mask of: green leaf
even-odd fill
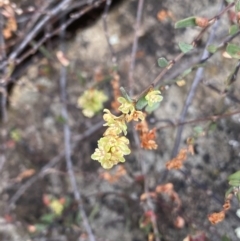
[[[180,28],[184,28],[189,27],[196,26],[196,22],[195,21],[196,17],[194,16],[190,17],[189,17],[181,20],[175,23],[175,27],[176,29]]]
[[[96,204],[91,211],[89,215],[89,217],[88,217],[90,222],[93,221],[94,221],[95,217],[99,214],[100,210],[100,208],[99,204]]]
[[[189,68],[187,69],[177,77],[178,78],[167,82],[167,84],[172,84],[182,80],[195,69],[193,68]]]
[[[60,115],[56,117],[56,121],[61,124],[66,124],[67,122],[65,118],[62,116]]]
[[[240,59],[240,47],[234,44],[230,44],[230,42],[227,46],[226,51],[232,58],[235,58]]]
[[[158,59],[158,66],[162,68],[163,68],[167,66],[169,62],[163,57],[162,57]]]
[[[193,133],[197,136],[201,136],[204,131],[202,126],[197,126],[193,128],[193,129],[195,133]]]
[[[229,183],[229,185],[235,187],[240,186],[240,180],[230,180]]]
[[[240,0],[237,0],[236,4],[235,5],[235,10],[236,12],[240,12]]]
[[[193,68],[190,68],[186,69],[183,73],[178,76],[177,80],[182,80],[183,79],[189,74],[193,71]]]
[[[237,25],[231,25],[229,29],[229,34],[232,35],[233,35],[238,32],[239,28],[239,26]]]
[[[158,107],[159,109],[160,103],[161,102],[157,102],[155,103],[150,107],[151,106],[147,106],[145,109],[146,112],[150,114],[151,113],[157,109]]]
[[[208,130],[211,131],[216,131],[217,127],[217,126],[216,122],[211,122],[209,125]]]
[[[21,131],[18,129],[13,129],[15,130],[11,130],[10,134],[12,141],[13,139],[16,143],[17,142],[21,141],[22,137],[21,136]]]
[[[81,85],[85,85],[86,82],[86,78],[85,78],[83,73],[78,70],[77,69],[76,74],[78,79]]]
[[[45,214],[42,216],[41,216],[40,220],[45,223],[47,224],[51,224],[54,220],[56,217],[57,216],[53,213],[48,213],[50,214]]]
[[[231,194],[234,188],[235,187],[231,187],[226,191],[225,196],[225,198],[228,198],[229,194]]]
[[[70,197],[69,196],[65,196],[67,197],[63,197],[65,198],[64,207],[65,208],[69,207],[72,201]]]
[[[148,103],[146,99],[145,100],[145,96],[142,97],[137,101],[136,106],[137,111],[138,110],[142,110],[147,104]]]
[[[236,180],[236,179],[240,181],[240,170],[236,172],[229,176],[228,178],[229,182],[231,180]]]
[[[235,1],[236,0],[226,0],[227,3],[231,3]]]
[[[193,49],[193,46],[191,44],[183,43],[185,42],[181,42],[178,44],[180,49],[183,53],[187,53]]]
[[[75,219],[75,221],[78,225],[79,224],[82,222],[82,217],[80,213],[78,211]]]
[[[218,47],[214,45],[208,45],[207,48],[208,52],[212,53],[213,55],[218,49]]]
[[[225,234],[223,237],[222,235],[221,241],[231,241],[230,237],[229,239]]]
[[[186,69],[181,75],[180,75],[178,79],[182,79],[186,76],[191,73],[193,69],[191,68]]]
[[[120,87],[120,90],[122,94],[122,96],[130,102],[133,102],[129,95],[127,94],[126,90],[122,87]]]

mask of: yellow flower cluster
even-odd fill
[[[64,206],[59,200],[55,199],[53,200],[52,200],[50,204],[49,205],[49,206],[54,213],[59,216],[61,215],[64,209]]]
[[[107,101],[108,98],[107,97],[103,92],[95,89],[92,89],[85,91],[83,95],[78,99],[78,106],[82,108],[84,116],[88,117],[89,118],[93,117],[97,112],[103,109],[103,102]]]
[[[113,115],[108,109],[104,109],[105,114],[103,116],[104,121],[107,122],[103,125],[108,127],[104,133],[102,138],[98,142],[98,147],[92,155],[91,158],[101,163],[102,167],[106,169],[109,169],[120,162],[125,162],[124,155],[129,155],[131,151],[128,146],[129,140],[125,137],[127,133],[127,123],[131,121],[143,121],[145,118],[145,114],[141,111],[136,110],[135,103],[128,98],[119,97],[117,101],[121,104],[118,109],[122,114],[118,116]],[[161,91],[157,90],[150,90],[145,97],[145,99],[147,102],[148,106],[152,107],[155,104],[162,101]]]
[[[108,169],[112,168],[112,167],[120,162],[125,162],[124,155],[129,155],[131,151],[128,146],[129,140],[124,136],[122,136],[122,132],[125,136],[127,133],[127,126],[126,122],[128,122],[132,120],[136,121],[140,120],[144,120],[145,116],[143,112],[135,110],[134,103],[129,101],[122,97],[119,97],[118,100],[121,104],[118,110],[122,112],[122,115],[118,117],[112,114],[108,109],[104,109],[105,114],[102,116],[106,123],[103,125],[108,127],[104,133],[102,138],[98,142],[98,148],[96,148],[94,153],[92,154],[91,158],[100,162],[103,168]]]

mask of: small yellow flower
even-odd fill
[[[148,104],[151,108],[155,103],[160,102],[161,102],[163,98],[161,95],[161,92],[158,90],[153,90],[149,92],[148,93],[145,97],[145,98],[148,102]]]
[[[84,116],[91,118],[92,117],[99,111],[102,109],[103,109],[103,103],[108,99],[106,95],[101,91],[93,89],[91,89],[86,91],[85,91],[83,95],[78,99],[78,106],[82,108]]]
[[[64,207],[64,206],[59,200],[55,199],[53,200],[52,200],[49,206],[54,213],[59,216],[62,214]]]
[[[98,146],[98,148],[96,148],[94,153],[91,156],[92,159],[94,160],[98,160],[99,162],[103,162],[105,160],[110,159],[111,155],[111,154],[106,151],[103,146]]]
[[[109,127],[104,134],[105,136],[111,133],[113,136],[113,132],[115,135],[119,135],[122,131],[123,132],[125,136],[127,133],[127,126],[123,117],[123,116],[118,117],[112,114],[108,109],[104,109],[104,112],[106,112],[103,116],[103,118],[107,123],[104,124],[104,126],[109,126]]]
[[[108,109],[105,109],[102,111],[107,113],[103,115],[103,119],[107,122],[105,125],[110,126],[114,123],[115,123],[116,119],[118,119],[118,117],[112,114]]]
[[[130,154],[130,150],[128,146],[129,142],[129,141],[126,137],[122,136],[121,137],[115,136],[105,136],[98,141],[98,148],[96,148],[94,153],[92,154],[91,158],[100,162],[103,167],[103,168],[108,169],[120,162],[124,162],[125,160],[123,156],[126,155]]]
[[[129,155],[131,151],[130,150],[128,146],[129,142],[129,141],[126,137],[122,136],[117,138],[115,147],[116,147],[118,151],[119,151],[124,155]]]
[[[143,121],[145,118],[145,114],[141,111],[135,111],[126,116],[126,121],[129,122],[133,120],[135,121],[139,121],[139,120]]]
[[[129,114],[129,112],[132,113],[135,109],[134,104],[131,102],[130,102],[124,98],[123,97],[119,97],[118,100],[119,103],[120,101],[121,105],[118,109],[120,111],[125,114]]]

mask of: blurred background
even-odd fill
[[[103,91],[108,98],[103,107],[114,111],[114,102],[120,94],[118,90],[121,85],[134,96],[139,94],[150,85],[162,70],[158,65],[158,59],[162,57],[172,61],[180,52],[178,42],[191,43],[201,30],[200,28],[174,29],[174,24],[181,19],[195,15],[211,19],[227,6],[225,2],[213,0],[194,1],[118,0],[43,0],[29,1],[0,1],[1,35],[0,39],[1,59],[0,65],[1,75],[0,89],[2,122],[0,132],[0,239],[4,241],[20,240],[53,241],[95,240],[104,241],[161,241],[192,240],[196,241],[215,240],[238,240],[234,230],[240,225],[239,219],[235,213],[238,206],[237,200],[233,199],[224,221],[214,226],[208,221],[208,214],[221,211],[228,185],[227,177],[238,170],[239,164],[240,116],[239,112],[240,94],[239,76],[230,83],[226,80],[238,61],[223,57],[223,51],[219,51],[205,63],[197,88],[192,97],[185,116],[181,117],[198,68],[196,64],[200,60],[207,42],[212,34],[212,43],[218,45],[227,38],[233,9],[222,16],[215,27],[207,29],[197,47],[180,60],[162,79],[160,83],[163,100],[159,108],[146,117],[149,129],[156,128],[157,150],[142,150],[133,125],[129,125],[128,136],[132,153],[126,157],[126,162],[118,165],[110,170],[105,170],[91,157],[104,130],[101,110],[91,118],[86,117],[77,101],[87,90],[96,89]],[[166,163],[176,156],[179,151],[192,148],[180,169],[166,170]],[[192,66],[196,67],[186,76],[180,74]]]

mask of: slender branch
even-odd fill
[[[214,55],[217,51],[214,53],[208,53],[207,57],[203,59],[197,60],[199,61],[195,61],[195,63],[191,64],[186,67],[186,65],[184,68],[178,69],[176,73],[174,73],[169,77],[168,75],[168,79],[162,81],[164,82],[160,85],[162,86],[169,85],[173,84],[173,82],[169,80],[172,80],[176,78],[180,75],[186,70],[192,68],[190,69],[194,70],[200,67],[198,66],[201,65],[207,62],[210,58],[214,56]],[[226,37],[217,47],[216,45],[217,50],[219,50],[223,48],[231,41],[240,35],[240,30],[233,35]],[[175,84],[175,81],[174,82]]]
[[[133,86],[134,84],[133,73],[135,66],[136,54],[138,46],[138,42],[139,32],[140,24],[142,16],[144,1],[145,0],[139,0],[138,3],[137,14],[135,28],[134,40],[133,42],[131,56],[131,60],[129,72],[129,93],[132,94],[133,94]]]
[[[34,176],[30,178],[27,182],[22,185],[12,197],[9,202],[9,210],[13,208],[15,204],[19,199],[36,181],[45,176],[48,170],[52,168],[62,160],[62,159],[65,155],[65,151],[63,149],[58,155],[53,158]],[[83,141],[84,140],[93,134],[103,126],[103,124],[104,123],[100,122],[90,128],[80,135],[75,136],[73,145],[72,143],[71,146],[71,151],[72,151],[78,146],[79,142]]]
[[[175,58],[170,61],[169,62],[169,63],[159,74],[154,80],[143,92],[138,95],[138,99],[145,95],[145,94],[148,89],[153,87],[159,85],[161,80],[172,67],[181,60],[184,55],[185,57],[185,53],[182,53],[182,52],[175,57]],[[203,35],[207,30],[209,28],[226,12],[232,7],[233,7],[235,3],[233,3],[235,2],[231,3],[227,6],[219,13],[213,17],[209,19],[209,24],[201,30],[199,34],[195,37],[191,43],[191,45],[195,48],[197,45],[199,41],[203,36]]]
[[[187,113],[188,109],[190,106],[195,95],[197,88],[199,84],[202,79],[203,71],[204,73],[204,69],[203,67],[199,67],[197,71],[194,79],[189,92],[183,108],[182,112],[180,116],[179,121],[182,122],[185,120]],[[208,55],[209,53],[207,49],[207,47],[213,40],[215,36],[215,33],[219,25],[219,22],[217,17],[217,20],[216,20],[209,36],[209,38],[206,44],[202,55],[201,60],[205,59]],[[177,134],[175,139],[174,146],[172,153],[172,158],[176,156],[177,155],[181,139],[182,134],[184,127],[182,124],[181,126],[179,126],[177,130]],[[220,14],[219,14],[216,16],[220,16]]]
[[[162,126],[156,126],[157,130],[165,129],[168,128],[172,128],[188,124],[193,124],[201,122],[210,121],[215,121],[221,119],[222,119],[238,114],[240,114],[240,110],[238,110],[236,111],[220,115],[214,115],[206,117],[196,119],[187,121],[174,123],[173,121],[171,124],[170,124]]]
[[[217,50],[218,50],[224,47],[230,42],[237,37],[238,37],[239,34],[240,36],[240,30],[238,31],[234,34],[229,36],[221,43],[217,46]],[[214,53],[209,53],[209,55],[205,58],[199,61],[200,65],[202,63],[204,63],[213,56],[216,52]]]
[[[34,25],[35,25],[42,15],[43,14],[47,14],[47,9],[51,4],[54,0],[49,0],[45,2],[44,2],[42,6],[40,6],[40,9],[39,9],[32,14],[30,19],[28,19],[28,22],[24,32],[24,36],[27,36],[28,33]]]
[[[213,17],[209,19],[209,25],[208,25],[202,29],[200,33],[194,38],[191,44],[194,47],[196,47],[199,41],[203,36],[203,35],[212,24],[215,24],[216,20],[218,23],[219,18],[232,7],[233,7],[235,3],[230,3],[229,5],[225,7],[222,11]],[[170,62],[168,66],[158,75],[154,81],[153,80],[154,85],[158,85],[158,83],[162,78],[168,71],[168,70],[172,68],[172,66],[178,62],[185,54],[184,53],[180,53],[176,58],[171,61]]]
[[[65,0],[61,2],[55,7],[55,8],[48,12],[50,13],[44,17],[36,26],[32,31],[28,33],[28,35],[24,39],[20,45],[11,53],[9,57],[9,61],[13,61],[17,56],[32,40],[36,35],[42,28],[50,19],[51,18],[56,15],[70,4],[72,0]]]
[[[211,84],[207,84],[205,83],[206,86],[211,90],[221,95],[225,95],[232,101],[238,104],[240,104],[240,99],[228,92],[227,93],[223,93],[222,90],[220,90],[215,86]]]
[[[67,171],[69,176],[71,185],[73,189],[74,195],[74,197],[78,204],[78,209],[83,221],[83,224],[88,234],[89,238],[90,241],[95,241],[95,237],[92,231],[90,224],[83,206],[82,198],[78,187],[77,184],[76,178],[73,170],[73,166],[71,156],[72,156],[71,145],[71,135],[70,128],[68,122],[69,122],[67,106],[66,107],[67,97],[66,93],[67,75],[67,71],[66,66],[62,65],[61,69],[60,84],[60,88],[62,105],[61,112],[63,117],[65,121],[64,126],[64,138],[65,154],[65,158],[67,167]],[[62,45],[61,49],[64,54],[65,45],[63,44],[63,40],[65,33],[64,29],[62,29],[61,34]]]
[[[18,58],[16,58],[19,53],[14,51],[10,56],[14,62],[15,66],[19,65],[20,63],[28,57],[35,53],[39,48],[42,45],[49,39],[58,34],[59,34],[60,30],[60,28],[58,28],[56,29],[50,33],[49,33],[40,39],[37,43],[32,46],[35,46]],[[87,12],[93,9],[93,8],[106,1],[107,0],[99,0],[94,3],[96,4],[90,5],[88,6],[78,12],[71,15],[71,18],[66,21],[61,27],[61,28],[65,29],[77,19],[79,18]],[[8,60],[1,63],[0,65],[0,69],[7,66],[8,63],[11,63],[10,58]],[[33,39],[28,37],[27,45],[31,43]],[[53,15],[51,11],[50,13],[51,17]],[[26,42],[26,40],[23,41]]]
[[[145,211],[149,211],[150,210],[154,212],[152,213],[155,213],[154,209],[154,205],[151,199],[148,194],[149,192],[147,181],[147,174],[145,170],[144,163],[143,161],[141,151],[142,153],[142,149],[140,149],[140,142],[139,137],[135,129],[134,130],[133,135],[137,148],[138,149],[136,153],[138,162],[140,163],[140,166],[142,174],[144,177],[144,193],[145,193],[147,198],[146,201],[147,201],[144,212]],[[158,229],[157,222],[157,221],[152,215],[151,217],[151,221],[153,229],[155,241],[161,241],[160,238],[160,233]]]
[[[21,186],[11,198],[8,205],[7,212],[10,212],[11,209],[14,208],[14,207],[16,203],[19,199],[37,180],[41,178],[46,174],[48,169],[53,167],[58,163],[59,163],[62,158],[64,157],[65,152],[63,151],[59,153],[59,155],[53,158],[43,167],[39,173],[32,177],[25,183]]]

